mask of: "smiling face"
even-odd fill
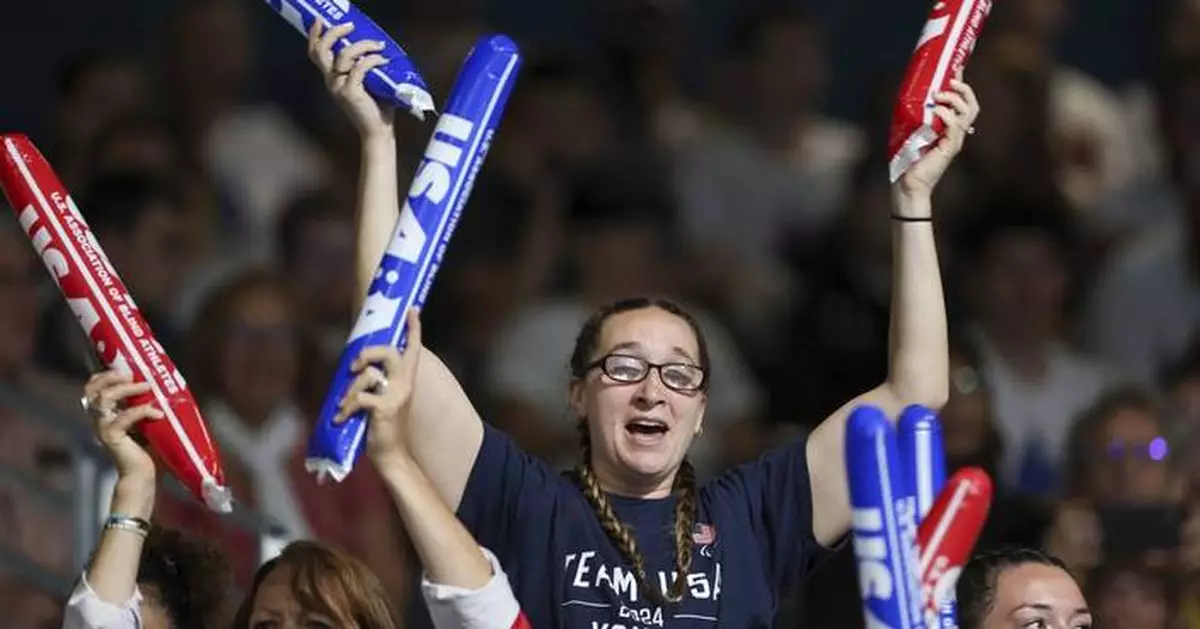
[[[704,361],[697,335],[688,320],[656,306],[614,313],[603,322],[592,351],[585,357],[586,363],[570,386],[571,407],[578,417],[586,418],[592,449],[592,466],[605,489],[618,493],[650,497],[666,494],[693,439],[701,428],[707,396],[703,388],[695,389],[697,381],[688,379]],[[640,366],[652,364],[641,381],[621,381],[638,379]]]
[[[982,624],[982,629],[1086,629],[1092,627],[1093,622],[1086,600],[1073,578],[1063,570],[1055,566],[1033,563],[1026,563],[1006,569],[997,576],[994,604]]]

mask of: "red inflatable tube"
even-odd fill
[[[153,390],[130,400],[131,405],[150,403],[164,414],[165,420],[142,423],[139,429],[166,469],[215,512],[231,512],[231,496],[226,487],[220,459],[185,380],[159,344],[55,172],[29,139],[20,134],[0,135],[3,152],[0,184],[22,227],[80,323],[101,361],[109,368],[131,375],[135,382],[149,382]]]
[[[919,577],[926,613],[934,618],[942,604],[953,599],[954,588],[960,573],[970,556],[988,515],[993,493],[991,480],[983,469],[971,467],[960,470],[951,477],[918,529]]]
[[[950,81],[963,70],[992,7],[992,0],[937,0],[925,24],[904,76],[893,112],[889,138],[889,173],[891,182],[898,180],[944,133],[944,124],[933,112],[934,96],[948,90]]]

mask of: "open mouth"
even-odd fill
[[[651,437],[666,434],[669,429],[668,424],[661,420],[649,418],[636,418],[626,423],[625,427],[626,431],[635,436],[647,436]]]

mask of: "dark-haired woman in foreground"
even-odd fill
[[[431,352],[423,351],[406,428],[411,454],[481,544],[493,550],[513,578],[518,599],[534,627],[582,626],[765,627],[772,625],[780,595],[849,531],[850,513],[843,450],[846,417],[856,404],[875,404],[893,416],[912,402],[938,408],[947,397],[948,365],[944,302],[931,219],[931,192],[960,148],[979,108],[969,87],[955,80],[952,90],[937,96],[936,115],[947,124],[948,135],[894,185],[892,333],[888,380],[847,403],[810,435],[698,488],[685,455],[703,422],[711,372],[704,341],[691,317],[666,301],[643,299],[626,300],[597,312],[582,329],[570,362],[569,404],[580,428],[583,459],[575,474],[567,478],[522,452],[504,434],[486,427],[454,377]],[[358,293],[365,296],[400,212],[392,111],[374,102],[360,87],[362,72],[382,60],[367,47],[346,47],[336,58],[330,50],[336,31],[312,44],[311,50],[332,91],[361,134],[363,159],[357,261]],[[359,359],[360,381],[346,394],[350,413],[369,384],[387,379],[389,348],[368,348]]]
[[[1080,588],[1059,559],[1036,550],[1025,548],[1011,548],[976,556],[964,568],[957,583],[958,629],[1090,629],[1093,625],[1092,615]]]

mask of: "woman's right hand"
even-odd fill
[[[140,421],[162,419],[163,413],[149,404],[126,408],[124,402],[129,397],[150,391],[150,385],[146,383],[133,383],[130,377],[114,370],[94,374],[85,385],[85,397],[96,435],[111,457],[121,478],[154,479],[155,465],[148,452],[132,438],[130,432]]]
[[[308,55],[321,71],[327,87],[341,107],[349,117],[363,139],[374,137],[393,137],[394,108],[373,98],[364,88],[364,78],[369,70],[387,63],[388,59],[377,53],[384,49],[384,44],[378,41],[364,40],[344,47],[335,55],[333,51],[333,44],[353,31],[355,25],[347,23],[325,30],[320,20],[315,20],[308,34]]]

